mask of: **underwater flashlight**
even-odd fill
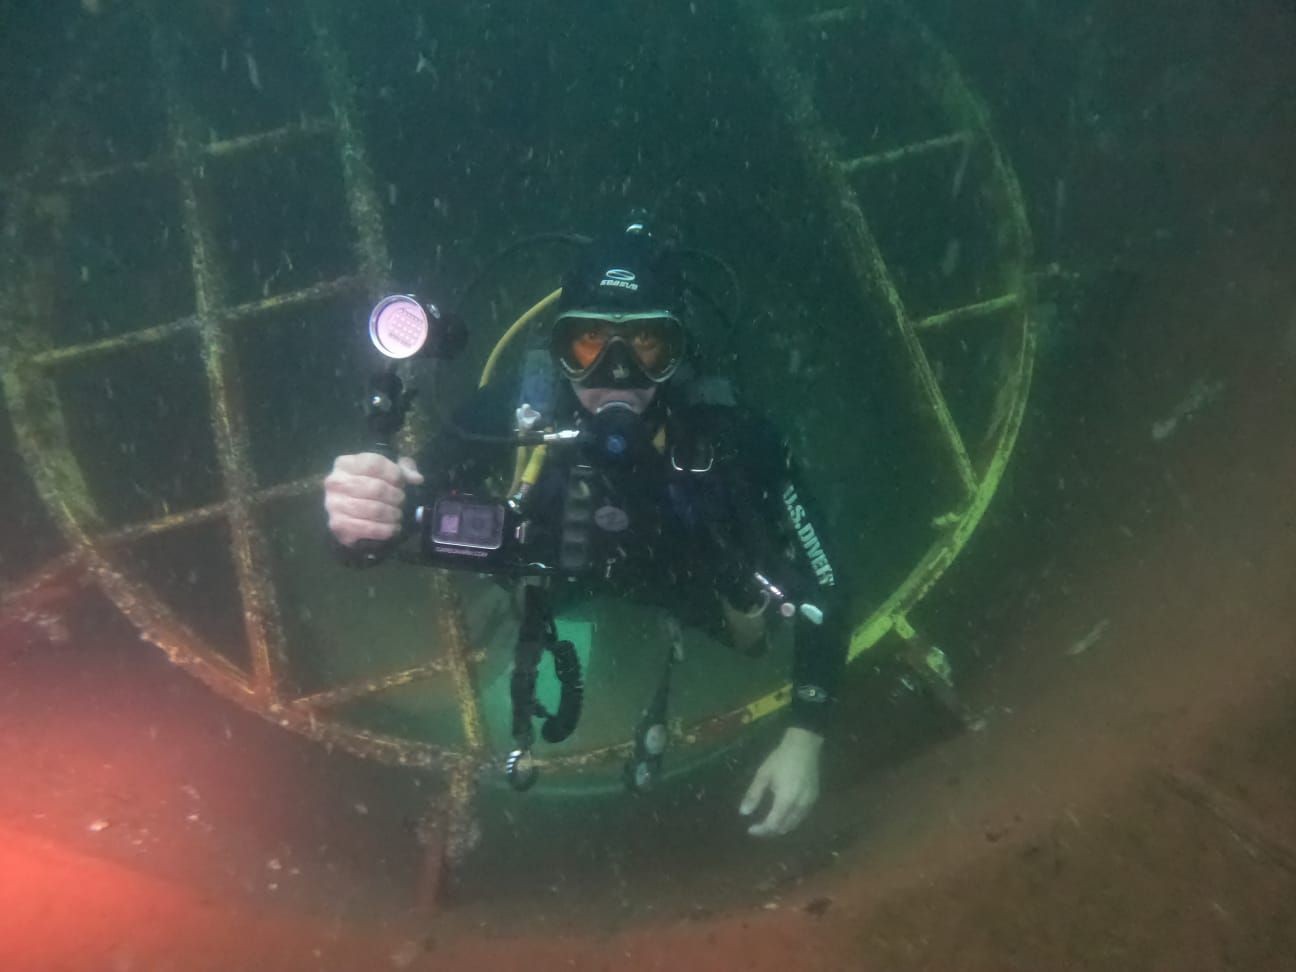
[[[393,295],[385,298],[374,307],[369,318],[369,332],[371,341],[380,353],[392,359],[405,359],[418,354],[426,344],[430,329],[427,313],[415,299],[406,295]]]
[[[456,315],[442,312],[433,304],[422,304],[412,296],[399,294],[386,297],[377,303],[369,315],[369,336],[376,349],[390,359],[401,360],[421,355],[446,359],[454,357],[465,346],[467,335],[462,320]]]

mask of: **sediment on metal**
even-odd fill
[[[124,544],[147,537],[190,527],[228,517],[233,507],[232,502],[228,500],[109,530],[91,535],[90,540],[96,544],[108,547]],[[255,490],[248,498],[248,503],[255,508],[272,502],[301,496],[320,489],[320,477],[309,477]]]
[[[170,322],[140,329],[109,338],[46,350],[32,355],[29,360],[38,365],[51,366],[83,360],[94,356],[115,353],[166,340],[180,334],[199,331],[204,325],[233,323],[265,316],[271,313],[331,299],[357,288],[360,279],[354,276],[344,276],[284,294],[242,304],[211,308],[206,312],[186,316]]]
[[[161,36],[161,27],[153,25],[154,54],[161,72],[181,206],[182,223],[190,254],[196,309],[196,322],[208,384],[212,431],[228,504],[231,550],[244,616],[244,628],[252,661],[254,686],[258,696],[276,697],[287,667],[284,636],[276,593],[272,584],[265,539],[257,528],[250,500],[257,484],[249,458],[250,445],[242,381],[233,342],[218,312],[227,305],[226,290],[211,237],[211,223],[196,186],[202,175],[202,158],[193,135],[200,126],[178,94],[179,69],[172,49]]]
[[[851,174],[871,168],[901,163],[916,157],[933,153],[968,144],[976,137],[972,132],[959,132],[910,144],[889,150],[840,161],[839,166],[844,173]]]
[[[955,308],[925,317],[914,322],[915,329],[921,331],[933,329],[967,320],[990,316],[1005,310],[1019,306],[1023,299],[1021,294],[1009,294],[1003,296]]]
[[[836,24],[859,19],[863,15],[862,7],[840,7],[811,13],[800,18],[800,22],[807,26],[819,26]]]
[[[92,168],[63,171],[51,176],[39,169],[29,171],[18,177],[0,181],[0,191],[12,191],[22,186],[62,188],[89,188],[103,181],[141,174],[164,175],[174,169],[175,155],[169,152],[154,157]],[[309,119],[304,121],[257,133],[203,143],[196,149],[199,156],[214,158],[225,158],[283,147],[297,141],[328,134],[332,131],[332,122],[324,119]]]
[[[777,17],[759,0],[741,0],[755,34],[762,70],[779,100],[816,185],[821,190],[852,277],[867,303],[876,303],[886,310],[886,325],[898,337],[909,361],[910,373],[948,459],[965,492],[972,493],[978,485],[972,464],[925,352],[910,325],[906,309],[867,220],[835,154],[811,96],[810,85],[797,68]]]
[[[200,154],[209,157],[229,157],[241,154],[276,150],[288,144],[304,139],[333,133],[335,123],[326,119],[308,119],[301,122],[266,131],[209,142],[200,148]]]
[[[336,706],[364,697],[377,694],[398,687],[432,679],[454,673],[456,663],[447,658],[435,658],[430,661],[401,671],[359,680],[318,692],[292,700],[291,705],[315,709],[321,709]],[[485,652],[478,650],[468,653],[465,660],[470,665],[480,664],[485,658]]]
[[[356,109],[354,83],[347,69],[345,56],[327,25],[326,15],[318,0],[308,0],[315,54],[320,64],[332,110],[348,210],[356,231],[355,250],[361,275],[370,287],[370,297],[378,297],[385,293],[392,264],[386,242],[381,206],[359,123],[360,112]]]

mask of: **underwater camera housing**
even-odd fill
[[[543,565],[530,563],[525,555],[527,523],[503,501],[451,494],[436,498],[429,506],[419,506],[414,513],[421,537],[421,558],[424,562],[451,569],[461,569],[484,573],[525,574],[544,573]]]
[[[593,561],[592,520],[584,494],[568,502],[556,530],[530,520],[517,502],[452,493],[435,498],[430,504],[417,507],[414,516],[421,540],[419,552],[403,558],[442,568],[519,577],[556,575],[571,578],[587,573]]]
[[[464,556],[484,557],[502,548],[504,540],[504,529],[509,510],[503,503],[479,503],[466,498],[447,496],[436,501],[425,534],[429,542],[438,548],[453,554],[462,551]]]

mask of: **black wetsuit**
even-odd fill
[[[795,614],[791,723],[823,734],[848,651],[849,631],[845,613],[845,587],[827,550],[823,524],[800,483],[785,444],[769,422],[736,405],[723,380],[677,377],[662,387],[640,424],[647,432],[616,457],[581,445],[550,445],[542,473],[526,498],[526,514],[540,532],[531,542],[541,559],[556,562],[559,527],[573,469],[586,476],[594,495],[596,546],[591,567],[576,585],[563,585],[562,591],[595,590],[669,608],[680,621],[721,636],[723,629],[722,597],[739,610],[755,609],[765,597],[752,576],[758,570],[798,604],[810,603],[823,612],[822,624]],[[451,492],[498,497],[508,485],[490,481],[512,466],[513,448],[474,440],[443,430],[417,459],[427,482],[411,490],[407,510]],[[503,386],[480,391],[455,416],[460,431],[506,437],[515,425],[516,390]],[[554,414],[558,429],[590,422],[566,382],[559,382]]]

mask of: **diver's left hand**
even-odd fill
[[[767,792],[772,794],[771,807],[765,818],[747,829],[750,835],[761,837],[786,834],[801,824],[819,797],[819,759],[824,737],[805,729],[791,727],[786,730],[780,743],[762,763],[740,806],[740,813],[746,816],[757,810]]]

